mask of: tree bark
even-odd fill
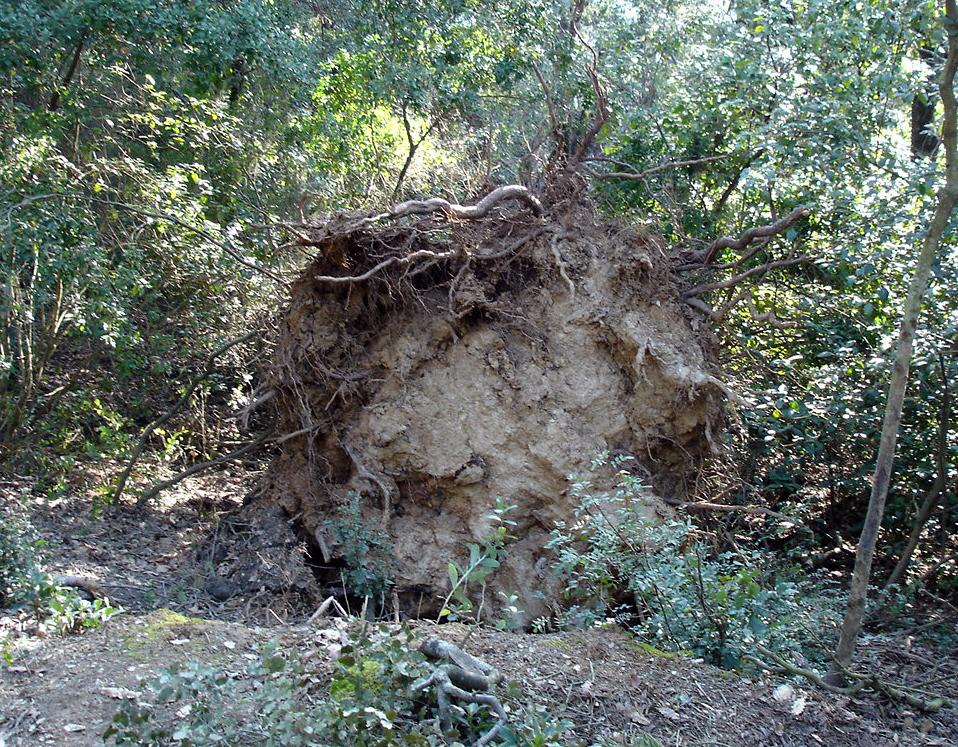
[[[923,243],[905,301],[870,498],[864,525],[858,545],[848,601],[835,657],[838,666],[829,674],[832,679],[843,680],[842,667],[848,668],[861,629],[873,558],[889,486],[920,307],[929,283],[931,268],[958,198],[958,118],[954,86],[954,81],[958,60],[958,10],[955,0],[946,0],[945,26],[948,33],[948,54],[941,76],[939,89],[944,111],[941,139],[945,150],[945,184],[938,190],[936,208]]]
[[[87,33],[85,29],[76,44],[70,65],[62,81],[56,85],[48,103],[48,111],[56,111],[59,107],[61,93],[69,87],[78,69],[81,57],[87,37]]]

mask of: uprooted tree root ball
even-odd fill
[[[714,373],[706,332],[697,330],[671,279],[670,263],[659,240],[643,231],[602,221],[580,193],[545,200],[545,207],[519,186],[498,189],[470,209],[438,201],[405,204],[380,216],[295,227],[295,242],[316,253],[293,287],[281,331],[271,384],[286,434],[262,500],[280,504],[312,546],[320,577],[336,588],[344,551],[328,528],[354,491],[360,495],[364,521],[387,532],[397,564],[393,577],[400,604],[408,613],[434,613],[449,588],[448,563],[464,559],[467,543],[479,542],[489,530],[488,514],[498,495],[513,505],[514,542],[484,597],[487,614],[500,603],[499,593],[516,593],[526,621],[544,613],[560,591],[544,548],[555,521],[569,519],[574,508],[566,476],[584,468],[601,449],[630,453],[647,486],[649,516],[667,511],[663,498],[681,498],[689,491],[696,472],[720,440],[724,388]]]

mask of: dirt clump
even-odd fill
[[[403,607],[421,614],[432,611],[448,590],[447,564],[465,559],[467,543],[480,542],[489,530],[489,511],[498,495],[514,505],[515,539],[485,601],[494,608],[500,592],[517,594],[527,620],[544,613],[558,592],[544,547],[553,526],[573,514],[566,476],[583,469],[602,450],[631,453],[647,486],[649,516],[668,513],[663,498],[682,498],[693,475],[717,443],[724,389],[716,376],[705,333],[694,329],[671,279],[670,262],[661,240],[642,230],[602,221],[584,197],[572,195],[539,210],[533,198],[484,206],[481,220],[464,220],[456,206],[409,203],[377,218],[339,220],[299,230],[300,243],[316,253],[293,286],[281,330],[271,384],[286,434],[263,499],[283,506],[312,548],[315,565],[336,588],[344,549],[336,546],[327,527],[353,491],[361,495],[364,519],[387,531],[398,566],[395,581]]]

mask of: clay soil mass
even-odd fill
[[[445,590],[449,560],[465,561],[467,543],[480,542],[489,530],[489,513],[497,496],[511,504],[516,538],[487,598],[515,593],[528,621],[546,612],[558,594],[544,546],[557,521],[569,519],[575,504],[568,493],[568,475],[582,471],[599,451],[636,455],[635,469],[649,489],[645,496],[650,517],[668,513],[663,500],[681,498],[719,438],[724,390],[715,373],[707,337],[680,300],[660,241],[642,230],[604,222],[572,186],[566,196],[549,195],[544,211],[524,200],[502,202],[479,221],[461,220],[441,209],[378,223],[346,218],[300,232],[301,242],[315,255],[295,284],[283,323],[271,382],[285,432],[299,434],[285,441],[261,502],[278,504],[293,518],[329,588],[340,586],[341,551],[327,528],[354,492],[360,496],[364,520],[387,531],[398,566],[395,584],[404,611],[432,613]]]

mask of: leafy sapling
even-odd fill
[[[490,519],[492,528],[480,544],[472,543],[467,544],[469,555],[468,562],[464,567],[453,561],[448,562],[448,573],[450,589],[441,606],[437,621],[453,621],[472,618],[476,623],[481,622],[488,577],[498,569],[507,554],[506,545],[516,538],[509,532],[517,524],[506,516],[518,506],[506,504],[503,498],[498,497],[494,508],[486,518]],[[474,588],[479,586],[479,600],[477,606],[470,596],[470,585]]]

